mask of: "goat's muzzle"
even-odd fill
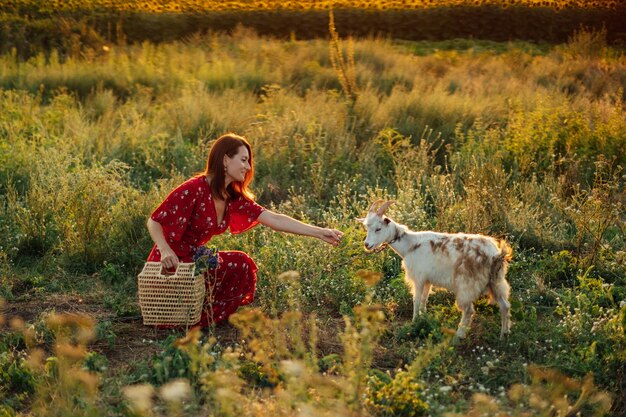
[[[364,243],[364,246],[367,251],[372,254],[378,253],[384,250],[388,245],[387,243],[384,243],[380,245],[377,247],[371,246],[366,243]]]

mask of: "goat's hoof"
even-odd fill
[[[457,338],[462,339],[464,339],[466,335],[466,331],[463,329],[458,329],[456,333]]]

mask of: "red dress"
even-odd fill
[[[205,175],[199,175],[186,181],[171,192],[168,196],[152,214],[151,218],[162,226],[166,240],[181,262],[193,262],[194,249],[206,243],[214,236],[225,232],[229,226],[232,234],[242,233],[258,224],[257,218],[265,208],[241,197],[228,201],[222,222],[217,224],[217,215],[210,188]],[[207,296],[199,325],[203,326],[224,321],[242,305],[250,304],[254,300],[257,266],[246,253],[238,251],[220,251],[221,262],[218,268],[209,272],[209,278],[206,282]],[[155,244],[147,260],[157,262],[161,261],[161,254]]]

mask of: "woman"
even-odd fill
[[[151,237],[155,244],[147,261],[160,262],[167,269],[175,269],[179,262],[191,262],[195,249],[210,240],[212,236],[224,233],[228,227],[233,234],[241,233],[260,223],[275,230],[318,238],[332,245],[338,245],[343,234],[338,230],[318,227],[306,224],[292,218],[266,209],[253,201],[254,196],[248,188],[253,178],[254,166],[250,143],[243,137],[230,133],[219,137],[209,151],[206,168],[204,172],[186,181],[171,192],[149,218],[147,225]],[[236,251],[220,251],[221,262],[215,274],[215,282],[207,282],[207,297],[199,325],[203,326],[224,321],[241,306],[251,303],[254,298],[257,268],[253,260],[245,253]]]

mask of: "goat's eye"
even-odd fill
[[[377,228],[376,227],[375,232],[377,232],[381,231],[381,228]]]

